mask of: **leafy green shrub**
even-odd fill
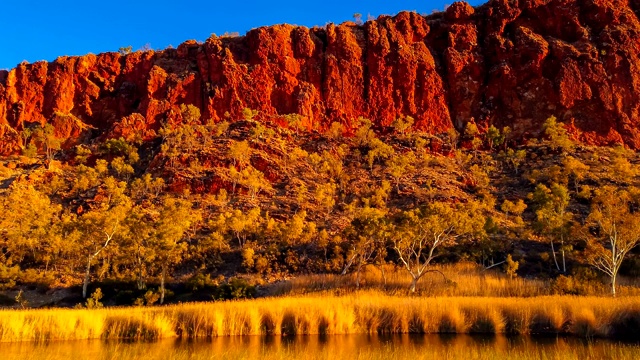
[[[11,267],[0,263],[0,290],[7,290],[12,288],[16,286],[16,281],[20,275],[20,269],[17,265]]]
[[[248,247],[242,250],[242,265],[247,271],[251,271],[253,269],[254,265],[254,259],[255,251],[252,247]]]
[[[210,274],[197,273],[187,280],[186,285],[187,289],[193,292],[210,289],[215,289],[224,278],[222,275],[214,279],[211,278]]]
[[[87,309],[103,308],[103,304],[99,301],[103,298],[102,290],[98,287],[91,295],[87,300],[85,305]]]
[[[562,294],[577,295],[580,293],[579,288],[580,284],[577,282],[573,276],[560,275],[553,281],[552,285],[552,289],[554,293],[558,294]]]
[[[574,148],[575,145],[570,138],[568,133],[563,123],[557,122],[557,118],[554,116],[552,116],[547,119],[543,125],[543,131],[548,140],[546,142],[549,147],[553,150],[570,151]]]
[[[512,279],[517,276],[517,271],[519,267],[519,263],[518,262],[513,260],[511,255],[510,253],[507,257],[505,267],[505,271],[510,278],[511,279]]]
[[[572,275],[561,275],[554,279],[551,285],[553,293],[565,295],[593,295],[605,291],[599,281],[597,281],[598,277],[596,273],[590,268],[580,267],[574,270]]]
[[[15,302],[19,304],[22,309],[27,308],[29,304],[28,300],[26,299],[22,290],[20,290],[18,294],[15,297]]]
[[[160,298],[160,294],[158,291],[148,290],[143,296],[136,299],[133,304],[136,306],[150,306],[156,303]]]
[[[254,298],[256,294],[256,290],[255,286],[249,284],[243,279],[237,278],[233,278],[226,283],[218,286],[215,292],[212,296],[214,300],[230,300],[237,299]]]

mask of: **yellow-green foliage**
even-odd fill
[[[412,118],[402,116],[393,124],[397,131],[390,132],[384,121],[360,119],[331,124],[332,134],[306,131],[313,127],[305,117],[294,114],[261,122],[252,121],[258,113],[247,108],[243,112],[244,121],[235,121],[241,114],[225,114],[219,123],[201,117],[197,108],[186,104],[160,125],[156,135],[93,141],[57,157],[56,143],[43,143],[36,128],[26,129],[23,140],[34,146],[36,159],[20,157],[0,159],[0,221],[0,289],[14,292],[22,288],[71,288],[82,283],[86,293],[90,283],[104,282],[105,304],[128,304],[145,293],[141,290],[133,297],[119,293],[121,285],[135,282],[138,289],[166,285],[177,293],[168,301],[210,299],[208,293],[183,293],[180,283],[196,275],[254,276],[269,287],[279,280],[310,274],[359,272],[367,264],[395,264],[407,272],[398,288],[407,289],[412,271],[419,292],[429,294],[429,278],[434,275],[432,258],[444,263],[463,259],[488,266],[504,261],[507,254],[517,255],[520,276],[545,280],[558,275],[573,276],[575,270],[590,264],[594,252],[606,255],[602,227],[591,220],[604,217],[592,215],[601,205],[598,189],[611,185],[614,192],[629,191],[628,212],[635,213],[640,185],[637,153],[625,149],[573,145],[565,126],[552,117],[545,124],[544,142],[523,146],[518,133],[470,122],[461,136],[454,130],[438,136],[412,128]],[[634,261],[639,259],[635,250],[624,257],[625,265],[621,269],[621,295],[640,294]],[[531,282],[516,278],[512,283],[528,285],[502,287],[457,285],[474,296],[496,296],[496,292],[518,296]],[[356,208],[380,211],[385,215],[366,227],[370,237],[353,230]],[[567,293],[594,295],[592,284],[577,284],[579,277],[555,282],[553,287]],[[395,274],[383,275],[376,287],[388,290]],[[51,302],[46,296],[30,300],[33,307]],[[43,146],[50,147],[55,161],[44,160]],[[637,233],[631,221],[616,232]],[[365,275],[360,288],[372,288],[370,279]],[[461,293],[449,286],[444,293],[451,296]],[[281,127],[283,119],[299,134]],[[145,121],[143,116],[135,113],[136,121]],[[460,136],[462,149],[454,150]]]
[[[294,334],[415,333],[451,333],[528,334],[533,333],[556,334],[569,334],[579,336],[615,336],[631,330],[626,328],[640,319],[640,297],[610,298],[558,296],[523,298],[458,297],[442,298],[390,296],[375,292],[362,292],[347,296],[313,296],[291,297],[211,303],[184,304],[165,307],[86,309],[81,310],[61,309],[6,311],[0,312],[0,341],[37,341],[83,339],[155,339],[173,337],[192,338],[237,335]]]

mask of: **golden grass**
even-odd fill
[[[465,296],[480,297],[528,297],[555,295],[551,280],[517,278],[510,278],[505,274],[497,269],[486,270],[481,266],[474,263],[462,262],[457,264],[437,265],[432,268],[439,271],[445,275],[446,279],[438,272],[429,273],[418,282],[417,291],[419,295],[435,297],[461,297]],[[276,296],[285,296],[319,293],[323,294],[346,295],[356,291],[355,280],[356,274],[351,274],[344,276],[333,274],[316,274],[302,276],[270,285],[270,294]],[[385,266],[386,283],[380,269],[372,265],[367,265],[362,269],[360,290],[382,290],[386,293],[393,295],[407,295],[411,277],[404,269],[389,265]],[[618,294],[622,296],[640,296],[640,283],[637,279],[619,278]],[[597,282],[580,284],[584,291],[581,295],[600,296],[609,296],[609,287]]]
[[[517,278],[511,279],[496,270],[484,271],[481,266],[471,263],[458,263],[449,265],[437,265],[432,268],[441,272],[446,276],[446,282],[441,274],[434,272],[425,275],[418,283],[417,290],[421,295],[434,296],[480,296],[503,297],[522,297],[551,295],[548,281]],[[332,274],[317,274],[298,277],[272,286],[271,292],[275,295],[297,295],[318,292],[332,292],[338,294],[343,294],[351,292],[355,289],[355,274],[344,276]],[[386,283],[380,268],[369,265],[364,267],[361,276],[361,289],[382,289],[391,294],[406,294],[411,280],[410,275],[403,269],[390,266],[385,267]]]
[[[186,338],[209,338],[234,335],[303,334],[390,334],[413,333],[548,334],[566,334],[587,337],[616,337],[627,334],[637,337],[640,324],[640,297],[623,297],[617,298],[554,296],[521,298],[475,297],[421,297],[391,296],[371,291],[364,291],[344,296],[297,296],[226,302],[183,304],[163,307],[133,308],[18,310],[0,311],[0,342],[84,339],[156,339],[177,337]]]

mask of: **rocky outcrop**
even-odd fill
[[[59,58],[50,63],[21,64],[9,72],[0,70],[0,154],[19,151],[21,130],[28,122],[53,122],[62,138],[125,136],[133,131],[149,139],[164,121],[180,124],[179,104],[191,104],[201,109],[202,117],[216,121],[229,117],[239,117],[244,107],[259,110],[260,121],[283,123],[282,114],[301,113],[308,128],[326,129],[336,120],[349,128],[360,115],[380,126],[386,126],[399,116],[414,116],[418,128],[436,133],[474,121],[483,129],[492,124],[511,127],[515,134],[538,135],[543,121],[552,114],[561,119],[582,142],[600,145],[622,142],[633,148],[640,149],[640,0],[494,0],[476,8],[457,1],[444,12],[425,17],[405,11],[393,17],[384,16],[361,26],[351,23],[309,29],[286,24],[252,30],[243,37],[211,38],[204,43],[189,41],[172,50],[138,52],[125,55],[114,53]]]

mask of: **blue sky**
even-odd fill
[[[116,51],[121,47],[132,46],[134,50],[141,48],[147,44],[154,49],[162,49],[170,45],[176,46],[188,39],[205,40],[213,33],[220,34],[236,32],[243,34],[255,27],[283,23],[308,26],[323,25],[329,22],[338,23],[352,19],[353,13],[369,14],[375,17],[381,14],[394,14],[403,10],[413,10],[423,13],[430,13],[434,10],[442,10],[452,0],[410,1],[397,0],[343,1],[334,0],[314,1],[198,1],[168,1],[164,0],[150,1],[123,0],[97,1],[58,0],[54,2],[42,0],[2,0],[0,5],[3,15],[0,24],[0,69],[12,68],[22,61],[52,60],[59,56]],[[470,0],[473,6],[486,2],[485,0]]]

